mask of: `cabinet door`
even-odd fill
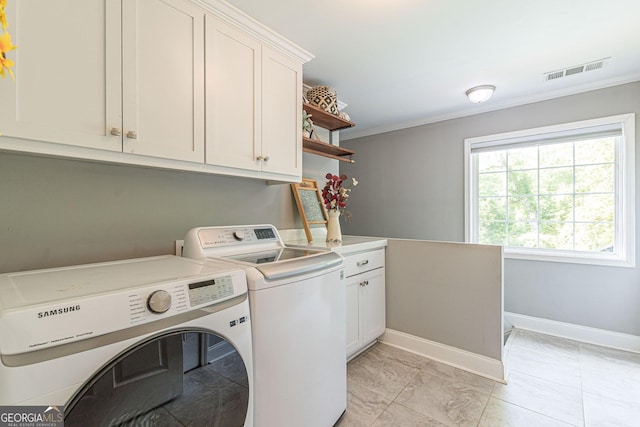
[[[268,172],[301,176],[302,166],[302,65],[264,45],[262,63],[262,156],[266,159],[263,163],[263,171]]]
[[[106,84],[107,61],[115,60],[119,68],[120,41],[105,43],[106,32],[113,32],[118,39],[120,22],[119,5],[107,0],[65,0],[49,1],[17,0],[8,2],[6,10],[13,43],[19,48],[7,55],[15,61],[15,82],[8,77],[1,81],[0,102],[0,132],[7,136],[108,150],[122,151],[121,138],[109,134],[112,124],[107,122],[107,112],[111,107],[120,110],[120,87],[114,88]],[[116,48],[117,53],[114,60],[111,48]]]
[[[260,137],[260,113],[261,85],[260,76],[261,48],[259,42],[246,34],[228,25],[214,16],[206,15],[206,163],[221,166],[257,171],[261,170],[262,162],[257,158],[261,156]]]
[[[347,357],[351,356],[355,352],[360,349],[362,342],[360,331],[360,309],[359,305],[360,285],[361,281],[353,278],[347,279],[346,292],[346,313],[347,317],[346,324],[347,331],[346,338],[347,347],[346,348]]]
[[[204,11],[186,0],[123,0],[122,26],[123,124],[123,152],[204,163]]]
[[[360,304],[362,319],[362,334],[363,344],[367,344],[383,334],[386,327],[385,302],[385,268],[370,271],[362,276],[366,282],[365,286],[361,287]]]

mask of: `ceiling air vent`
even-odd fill
[[[585,67],[583,66],[579,66],[571,68],[565,70],[565,76],[573,75],[576,74],[581,73],[584,71]]]
[[[599,61],[595,62],[585,65],[584,71],[590,71],[603,68],[604,64],[604,60]]]
[[[555,80],[560,78],[582,73],[603,68],[605,63],[609,58],[605,58],[600,60],[584,64],[573,66],[560,70],[544,73],[544,80],[546,81]]]
[[[545,80],[551,80],[559,78],[564,77],[564,70],[560,71],[559,71],[548,73],[545,76]]]

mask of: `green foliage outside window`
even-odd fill
[[[512,148],[476,153],[478,168],[478,243],[518,247],[584,251],[612,251],[615,244],[615,201],[616,169],[615,164],[616,136]]]

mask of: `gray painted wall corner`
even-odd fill
[[[580,94],[367,137],[342,141],[342,146],[356,151],[356,164],[339,166],[342,173],[357,177],[360,183],[351,196],[349,209],[353,214],[352,222],[344,224],[343,231],[348,234],[409,238],[459,242],[464,241],[464,197],[463,142],[466,138],[628,113],[636,113],[636,128],[640,130],[640,81]],[[636,268],[611,267],[506,259],[504,264],[505,310],[514,313],[640,336],[640,311],[637,303],[640,299],[640,258],[636,261]],[[636,189],[640,188],[640,148],[636,136]],[[640,243],[640,197],[636,197],[636,241]]]

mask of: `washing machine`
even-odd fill
[[[254,427],[329,427],[335,424],[346,411],[346,292],[342,256],[329,251],[286,247],[273,224],[236,226],[200,227],[191,230],[185,235],[183,255],[194,259],[230,262],[246,271],[252,322],[254,357]]]
[[[245,272],[226,263],[203,262],[174,256],[148,258],[6,274],[0,276],[0,405],[40,405],[64,408],[64,426],[139,425],[202,425],[253,426],[253,369],[250,313]]]

